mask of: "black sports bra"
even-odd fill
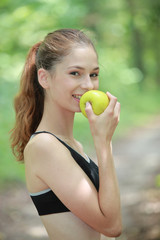
[[[54,192],[50,189],[47,189],[40,192],[34,193],[30,193],[30,196],[37,210],[39,215],[46,215],[55,213],[68,212],[70,211],[59,199]],[[88,157],[89,162],[76,151],[52,133],[45,131],[41,131],[39,132],[35,132],[32,136],[32,137],[37,134],[43,133],[47,133],[52,135],[58,139],[63,145],[65,145],[70,152],[72,156],[77,163],[83,170],[90,179],[98,191],[99,189],[99,177],[98,168],[96,164],[90,159]]]

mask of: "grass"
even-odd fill
[[[14,121],[13,98],[17,91],[17,85],[13,82],[1,81],[0,84],[0,133],[0,163],[0,184],[2,185],[8,181],[24,181],[24,168],[23,164],[17,163],[11,151],[9,140],[9,132],[13,125]],[[157,114],[160,114],[160,96],[158,90],[147,90],[142,93],[142,92],[132,89],[127,89],[127,91],[121,91],[118,96],[118,98],[121,103],[121,120],[114,136],[114,139],[119,137],[125,135],[130,128],[143,125]],[[93,143],[87,119],[80,113],[78,113],[75,118],[74,135],[79,141],[83,143],[84,149],[88,154],[94,154]]]

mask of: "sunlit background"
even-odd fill
[[[160,1],[156,0],[152,1],[148,0],[94,0],[13,0],[1,0],[0,3],[0,185],[3,189],[6,182],[15,181],[24,181],[24,170],[23,166],[16,163],[11,151],[9,143],[9,131],[13,127],[14,119],[13,99],[19,88],[19,81],[26,55],[30,47],[37,42],[43,39],[47,33],[60,28],[77,28],[82,29],[87,32],[94,42],[99,55],[100,73],[100,90],[109,91],[114,95],[116,95],[121,103],[121,121],[115,134],[114,139],[120,138],[124,136],[134,127],[139,126],[143,126],[155,116],[160,113]],[[92,152],[93,145],[87,120],[81,114],[77,114],[74,131],[75,137],[84,144],[86,152]]]

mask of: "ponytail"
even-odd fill
[[[11,146],[14,154],[17,158],[18,161],[23,161],[23,155],[24,149],[30,137],[35,131],[39,124],[42,117],[44,105],[44,93],[43,89],[38,82],[37,71],[36,62],[35,64],[36,59],[36,55],[41,42],[39,42],[32,47],[29,52],[26,61],[22,74],[20,84],[20,90],[14,101],[14,105],[16,114],[16,118],[15,127],[11,131]]]

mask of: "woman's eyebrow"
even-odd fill
[[[68,67],[68,69],[73,68],[75,68],[83,70],[86,68],[80,66],[74,65],[76,66],[72,66]],[[92,70],[99,70],[99,67],[96,67]]]

